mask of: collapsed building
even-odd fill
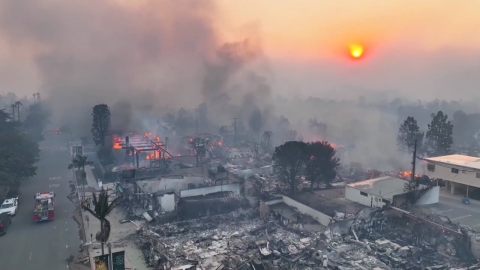
[[[340,269],[344,270],[363,269],[475,269],[480,266],[476,258],[480,256],[480,234],[469,228],[445,220],[433,214],[418,213],[415,206],[401,204],[405,210],[392,206],[410,193],[403,190],[395,192],[383,205],[370,205],[349,201],[346,197],[347,189],[359,189],[366,184],[359,183],[356,187],[303,193],[295,200],[283,195],[271,197],[269,201],[260,201],[258,205],[246,202],[248,195],[240,190],[230,191],[228,196],[220,190],[207,194],[205,190],[188,189],[180,191],[185,196],[177,204],[185,206],[183,214],[188,220],[166,222],[159,219],[144,226],[139,232],[138,245],[142,247],[146,260],[156,269]],[[375,180],[370,183],[371,190],[365,190],[369,196],[379,196],[378,187],[386,188],[384,181]],[[386,184],[396,190],[406,181],[401,179],[389,179],[398,183],[394,185]],[[215,189],[228,188],[224,185]]]
[[[181,222],[145,227],[139,232],[138,243],[142,248],[149,264],[157,269],[291,269],[309,254],[309,250],[315,247],[321,234],[304,231],[298,231],[273,218],[261,220],[254,209],[240,210],[229,214],[203,218]],[[317,264],[310,255],[308,264],[314,266]]]
[[[365,208],[356,215],[343,215],[339,212],[326,228],[319,225],[313,230],[301,225],[307,223],[308,215],[298,218],[302,213],[285,213],[271,204],[271,211],[265,211],[261,205],[259,209],[239,210],[226,214],[164,224],[150,223],[138,231],[137,243],[142,249],[149,264],[156,269],[320,269],[363,270],[378,269],[390,270],[399,269],[479,269],[480,265],[476,255],[479,251],[478,233],[468,228],[436,219],[432,216],[407,211],[392,207],[374,208]]]
[[[451,223],[445,223],[433,216],[410,212],[393,207],[387,207],[386,209],[368,208],[359,213],[353,220],[349,231],[343,231],[343,235],[337,231],[337,236],[331,232],[330,242],[335,243],[337,255],[347,253],[355,255],[355,259],[346,260],[345,256],[331,256],[330,263],[346,266],[342,269],[372,269],[371,267],[379,267],[383,269],[451,269],[462,267],[478,267],[470,269],[478,269],[479,265],[475,255],[478,249],[474,232],[468,228]],[[382,262],[384,266],[373,266],[366,267],[358,264],[373,255]],[[353,247],[349,245],[345,246],[345,243],[354,243]]]
[[[275,176],[272,164],[259,163],[251,149],[224,149],[229,163],[222,161],[209,168],[193,168],[194,156],[183,156],[178,158],[176,174],[151,178],[138,178],[127,182],[124,188],[130,192],[128,196],[139,202],[143,212],[148,211],[150,218],[134,237],[149,264],[156,269],[340,269],[476,269],[480,267],[476,258],[480,256],[479,236],[476,231],[442,219],[432,214],[419,213],[407,203],[411,194],[418,200],[435,204],[435,193],[438,201],[438,187],[421,186],[413,192],[404,190],[410,182],[400,178],[407,178],[408,174],[404,173],[364,171],[357,163],[355,169],[344,173],[354,178],[362,173],[373,179],[366,181],[340,179],[349,184],[333,191],[339,194],[331,197],[332,190],[304,192],[295,199],[283,195],[289,188]],[[300,178],[298,190],[307,190],[311,183]],[[429,191],[433,196],[426,196]],[[177,157],[169,157],[172,161]],[[210,164],[215,162],[213,157]]]

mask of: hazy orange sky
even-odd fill
[[[406,95],[413,99],[447,99],[480,97],[480,34],[480,1],[388,0],[341,0],[322,1],[318,0],[284,1],[272,0],[199,0],[192,1],[152,0],[106,0],[99,2],[76,0],[46,0],[35,2],[23,0],[0,0],[0,92],[11,91],[29,95],[37,89],[41,91],[74,91],[65,89],[93,89],[100,81],[105,89],[127,91],[133,87],[156,88],[165,83],[165,88],[175,88],[180,98],[190,96],[191,91],[197,91],[201,74],[197,74],[205,55],[210,56],[218,45],[252,36],[261,41],[269,72],[261,75],[267,76],[273,94],[342,98],[380,92],[392,95]],[[348,55],[348,48],[353,43],[363,44],[365,53],[360,61],[353,61]],[[67,64],[80,70],[60,75]],[[176,78],[179,73],[189,78]],[[107,84],[102,78],[110,80]]]
[[[353,93],[359,95],[372,92],[384,92],[395,95],[408,95],[413,99],[427,99],[442,98],[451,99],[480,97],[480,80],[476,74],[480,74],[480,37],[477,33],[480,28],[480,1],[419,1],[403,0],[379,1],[372,0],[356,1],[352,0],[338,1],[256,1],[252,0],[238,1],[219,0],[222,19],[230,26],[240,26],[245,22],[254,22],[259,26],[265,50],[270,58],[280,61],[277,66],[282,74],[290,74],[278,82],[278,89],[284,88],[281,92],[294,91],[300,95],[347,96]],[[365,56],[359,61],[352,61],[348,55],[348,46],[353,43],[362,44],[365,48]]]
[[[371,0],[357,1],[353,0],[335,1],[287,1],[265,0],[261,1],[249,0],[238,1],[218,0],[219,5],[223,20],[231,26],[241,26],[246,22],[256,22],[260,27],[266,51],[273,57],[283,55],[313,57],[334,57],[335,53],[344,52],[350,43],[360,43],[373,50],[386,50],[391,47],[409,46],[418,50],[432,51],[448,47],[453,47],[461,49],[480,49],[480,35],[476,34],[480,25],[480,2],[472,1],[439,1],[431,0],[419,1],[391,0],[387,1]],[[390,52],[397,56],[400,52]],[[412,48],[403,47],[407,51]]]

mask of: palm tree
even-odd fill
[[[89,212],[95,217],[100,220],[101,224],[100,232],[96,233],[96,241],[103,243],[107,242],[110,235],[110,228],[111,230],[110,222],[106,218],[111,212],[117,206],[122,203],[122,198],[118,197],[110,203],[108,201],[108,195],[106,190],[102,189],[98,196],[94,193],[92,194],[94,210],[87,208],[85,209]]]
[[[24,106],[23,105],[20,101],[17,101],[13,104],[16,106],[17,110],[17,116],[19,122],[20,120],[20,106]]]
[[[84,200],[85,194],[85,189],[84,185],[86,181],[86,177],[85,166],[89,165],[93,165],[93,162],[87,160],[87,156],[76,155],[72,160],[72,163],[68,165],[68,169],[77,168],[77,171],[80,171],[81,177],[82,191],[83,189],[82,196]],[[76,174],[75,172],[76,176],[77,178],[77,172]],[[76,178],[77,182],[78,184],[78,178],[77,180]]]

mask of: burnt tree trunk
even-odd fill
[[[100,219],[101,225],[100,231],[96,233],[96,240],[99,242],[105,243],[108,240],[110,232],[110,223],[108,220],[104,219]]]

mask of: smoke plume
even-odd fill
[[[21,0],[17,1],[2,1],[0,8],[0,28],[11,49],[20,48],[31,56],[37,69],[41,82],[42,93],[47,93],[62,123],[74,121],[83,130],[90,121],[91,108],[98,103],[114,104],[119,100],[131,103],[130,107],[125,105],[126,112],[145,106],[141,102],[147,101],[147,106],[158,107],[194,105],[201,98],[198,86],[202,76],[201,66],[213,53],[217,44],[214,20],[215,8],[211,1],[138,1],[134,5],[124,1],[61,1],[51,0],[35,2]]]
[[[202,103],[207,103],[207,121],[218,126],[230,124],[234,116],[246,125],[256,108],[260,110],[264,125],[263,130],[273,130],[275,142],[280,143],[286,140],[288,130],[296,130],[308,141],[323,139],[339,144],[352,145],[345,162],[358,161],[374,168],[395,169],[408,166],[409,158],[397,154],[395,140],[399,123],[397,106],[386,112],[379,106],[368,105],[358,102],[291,98],[306,89],[311,93],[352,98],[351,92],[359,93],[357,85],[364,86],[376,81],[372,88],[387,89],[391,82],[402,88],[412,87],[409,76],[402,77],[389,61],[394,77],[387,77],[389,84],[377,79],[385,68],[381,65],[373,65],[360,71],[340,68],[327,61],[308,70],[320,70],[321,74],[305,75],[306,68],[293,67],[273,77],[266,54],[262,47],[261,36],[255,26],[237,40],[224,40],[220,38],[221,24],[216,21],[218,13],[213,0],[138,0],[134,1],[120,0],[89,1],[81,0],[45,0],[39,1],[13,0],[0,2],[0,54],[14,55],[6,65],[21,68],[25,77],[32,78],[24,85],[33,87],[37,78],[41,89],[32,89],[32,93],[39,91],[53,106],[56,125],[69,124],[78,135],[89,135],[92,118],[92,107],[100,102],[111,106],[113,130],[123,131],[151,129],[163,114],[176,112],[182,107],[192,110]],[[308,129],[307,122],[312,118],[327,124],[327,138],[319,138]],[[281,114],[288,118],[290,127],[279,126],[277,119]],[[273,89],[277,94],[281,91],[288,93],[288,99],[273,99]],[[416,65],[400,62],[400,71],[409,70]],[[447,83],[452,90],[456,81],[443,79],[437,84]],[[473,63],[468,65],[469,71],[479,66]],[[423,77],[421,69],[417,67],[414,72]],[[424,86],[413,79],[413,84],[420,88]],[[402,54],[401,58],[419,59]],[[465,88],[469,91],[475,88],[473,84]],[[338,84],[345,81],[346,87]],[[429,91],[425,95],[435,96]],[[395,89],[396,93],[404,89]]]

